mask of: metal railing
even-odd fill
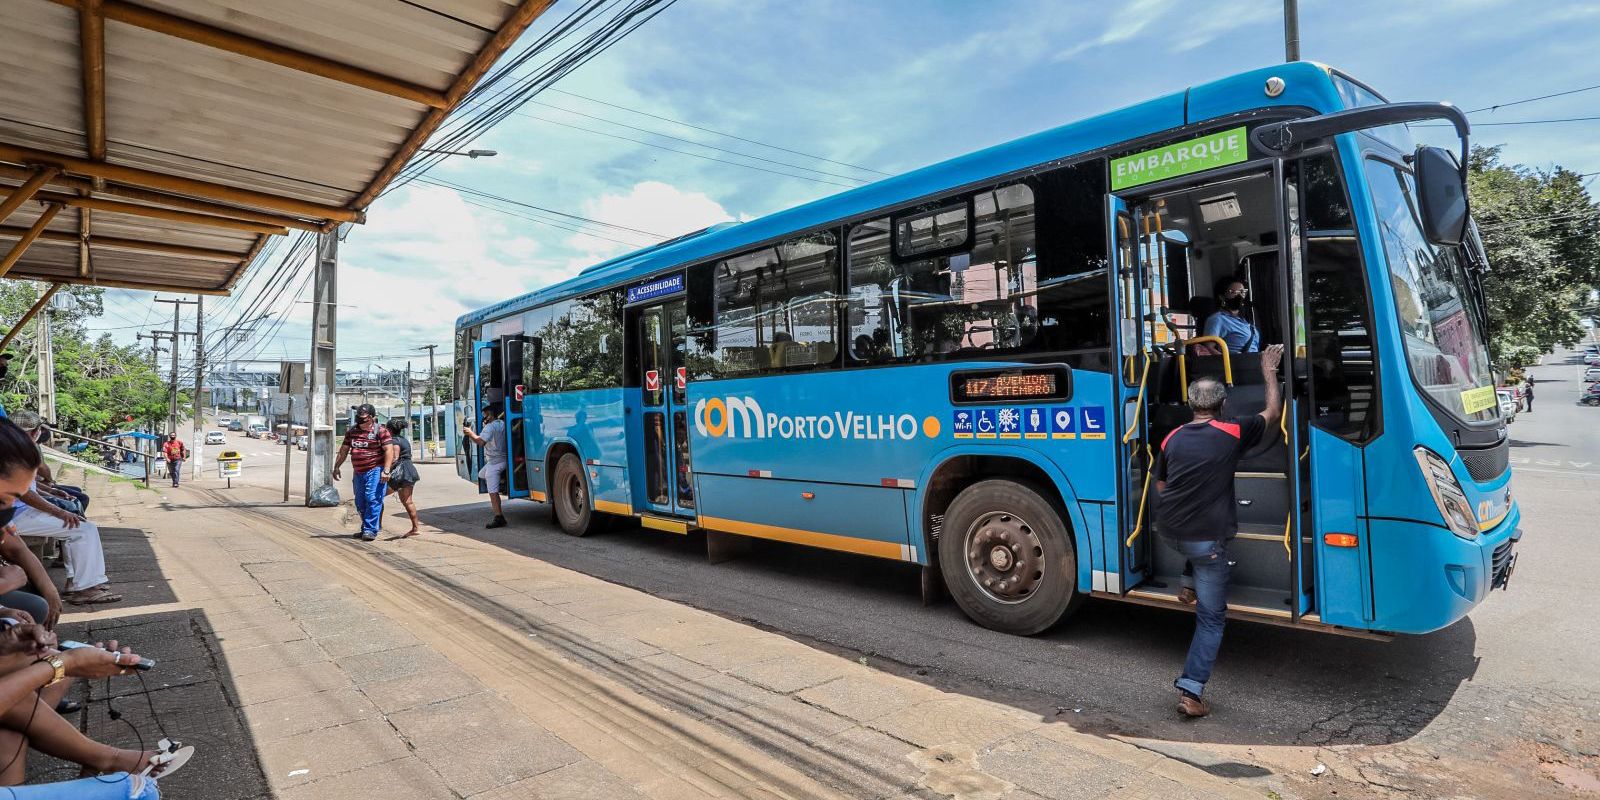
[[[72,433],[44,426],[44,430],[53,437],[59,436],[80,441],[102,448],[102,453],[106,449],[134,454],[142,459],[144,469],[143,482],[149,488],[152,472],[152,460],[156,455],[138,450],[115,444],[103,440]],[[110,468],[115,472],[120,473],[120,469]]]

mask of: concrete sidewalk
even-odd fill
[[[1263,789],[1234,784],[1167,756],[1074,730],[1066,723],[967,695],[943,692],[762,630],[543,562],[467,535],[428,529],[423,537],[366,544],[349,540],[341,510],[281,507],[273,490],[237,486],[225,493],[210,485],[154,492],[89,477],[98,519],[105,518],[113,579],[127,603],[65,618],[67,635],[121,638],[162,662],[148,677],[151,705],[168,734],[203,748],[190,767],[163,785],[168,797],[243,798],[437,798],[1158,798],[1263,797]],[[147,741],[160,735],[137,682],[113,681],[118,707]],[[105,686],[95,684],[82,723],[96,738],[132,742],[128,727],[104,715]],[[423,501],[447,505],[475,498],[446,468],[426,467]],[[385,526],[403,530],[393,502]]]

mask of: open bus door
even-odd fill
[[[690,466],[686,352],[687,334],[686,302],[680,297],[653,305],[630,309],[627,315],[638,366],[639,386],[628,390],[636,394],[626,402],[630,410],[629,437],[639,444],[630,446],[630,459],[638,459],[630,473],[643,476],[643,481],[634,481],[634,507],[668,515],[692,518],[695,514],[695,490]]]
[[[481,431],[485,422],[482,410],[485,406],[504,403],[505,397],[503,355],[501,344],[498,340],[481,340],[473,342],[472,361],[476,399],[466,411],[475,431]],[[474,446],[464,435],[461,442],[461,450],[466,456],[466,462],[471,475],[478,483],[479,493],[486,493],[487,489],[479,475],[485,463],[481,447]]]
[[[503,379],[508,460],[507,496],[514,498],[529,498],[532,486],[527,455],[528,445],[527,419],[536,416],[536,408],[541,350],[541,340],[516,333],[500,337],[499,343],[504,371]]]

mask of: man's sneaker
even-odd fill
[[[1199,718],[1207,716],[1210,712],[1210,708],[1201,698],[1186,691],[1180,690],[1181,694],[1177,709],[1186,716],[1192,718]]]
[[[495,516],[485,527],[490,529],[504,527],[508,524],[506,520],[503,516]]]
[[[362,534],[359,538],[363,541],[369,542],[376,541],[378,537],[377,533],[373,533],[369,534]]]
[[[357,531],[359,532],[354,533],[351,538],[359,540],[365,538],[366,534],[363,532]]]

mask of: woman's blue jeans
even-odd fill
[[[1196,596],[1196,629],[1191,642],[1182,675],[1174,683],[1175,687],[1200,697],[1210,677],[1223,637],[1230,570],[1227,552],[1228,539],[1209,541],[1169,540],[1169,544],[1180,552],[1193,568],[1193,586]]]
[[[160,795],[154,780],[122,773],[104,775],[64,782],[0,788],[0,796],[12,800],[157,800]]]

